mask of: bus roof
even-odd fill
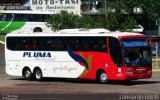
[[[77,34],[94,34],[107,33],[111,31],[108,30],[103,28],[91,29],[79,28],[81,29],[63,29],[57,32],[59,34],[74,34],[72,33]]]
[[[96,37],[101,36],[107,36],[119,38],[126,37],[145,37],[145,35],[137,33],[125,32],[105,32],[97,33],[99,32],[95,33],[97,32],[90,33],[92,32],[88,33],[87,32],[85,33],[86,32],[80,33],[75,33],[73,32],[69,34],[65,33],[56,32],[50,33],[44,33],[38,32],[40,33],[11,33],[7,34],[7,36],[5,37],[11,36],[16,37],[14,36],[19,37],[27,37],[28,35],[28,37],[32,36],[35,37],[50,36],[98,36]]]
[[[47,14],[45,15],[50,14],[54,14],[54,12],[45,11],[45,12],[36,11],[28,10],[16,11],[18,10],[1,10],[2,13],[9,14]]]

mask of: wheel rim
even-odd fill
[[[25,77],[27,78],[30,77],[31,73],[28,69],[25,73]]]
[[[41,71],[36,71],[36,79],[41,79],[42,76]]]
[[[100,80],[103,84],[104,83],[107,81],[107,75],[104,73],[103,72],[100,76]]]

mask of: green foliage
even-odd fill
[[[130,13],[134,11],[132,10],[136,7],[138,7],[142,9],[144,15],[145,15],[149,18],[151,19],[154,18],[160,17],[160,9],[159,11],[160,5],[160,0],[122,0],[127,2],[125,2],[126,8],[126,10]]]
[[[68,28],[72,28],[79,25],[78,24],[77,22],[79,21],[79,16],[77,15],[72,14],[74,13],[68,13],[65,11],[61,11],[63,12],[53,15],[51,15],[49,19],[47,21],[47,26],[50,27],[55,31],[62,29]]]
[[[112,31],[120,30],[121,31],[130,31],[132,30],[127,30],[137,24],[134,18],[133,17],[129,17],[128,15],[128,17],[124,19],[125,18],[121,16],[117,16],[117,14],[112,12],[108,13],[108,29]]]
[[[95,18],[88,16],[81,16],[75,15],[72,13],[68,13],[65,11],[63,11],[57,14],[51,16],[47,21],[47,26],[52,27],[53,30],[56,31],[61,29],[70,28],[106,28],[113,31],[118,30],[125,31],[132,26],[134,26],[136,23],[134,16],[132,17],[128,16],[131,14],[134,14],[134,10],[137,6],[137,8],[141,8],[142,10],[143,15],[151,19],[154,19],[160,17],[160,9],[159,11],[160,5],[160,0],[106,0],[106,1],[103,5],[102,3],[104,10],[103,8],[100,12],[105,15],[97,18]],[[126,15],[124,18],[124,14]]]
[[[119,30],[124,31],[133,31],[131,30],[130,29],[137,24],[135,20],[133,19],[135,18],[129,17],[128,17],[123,24],[122,22],[120,27],[122,28]]]
[[[115,13],[111,12],[109,13],[108,14],[108,29],[110,29],[112,31],[116,31],[118,29],[119,25],[118,19]]]
[[[0,32],[4,33],[8,33],[16,30],[22,28],[25,24],[25,22],[22,22],[14,21],[10,23],[9,21],[1,21],[0,26]],[[5,26],[10,25],[7,27]],[[6,27],[6,28],[5,29],[5,27]],[[4,28],[4,29],[3,30],[3,28]]]
[[[74,15],[73,13],[69,13],[66,11],[61,11],[60,13],[52,15],[50,17],[47,21],[47,26],[52,28],[52,30],[57,31],[61,29],[76,28],[100,28],[105,27],[105,22],[102,20],[105,18],[101,17],[97,18],[93,18],[89,16],[82,16]]]
[[[5,35],[0,35],[0,41],[5,42]]]
[[[142,14],[150,19],[154,19],[160,17],[160,9],[159,11],[160,5],[160,0],[107,0],[106,3],[103,4],[103,8],[104,8],[101,12],[104,14],[106,14],[106,18],[108,22],[107,26],[109,27],[106,27],[110,30],[117,30],[126,31],[128,27],[135,25],[136,23],[134,16],[132,17],[128,16],[130,15],[134,15],[134,9],[136,8],[140,8],[142,10]],[[124,19],[124,15],[126,15],[125,18],[127,19]]]

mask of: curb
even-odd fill
[[[152,69],[152,72],[160,72],[160,69]]]
[[[1,44],[5,44],[5,42],[1,41],[0,42]]]

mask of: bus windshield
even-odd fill
[[[148,44],[145,39],[123,39],[122,41],[123,49],[124,65],[127,66],[133,66],[133,67],[135,66],[140,67],[147,66],[151,66],[151,53]]]

